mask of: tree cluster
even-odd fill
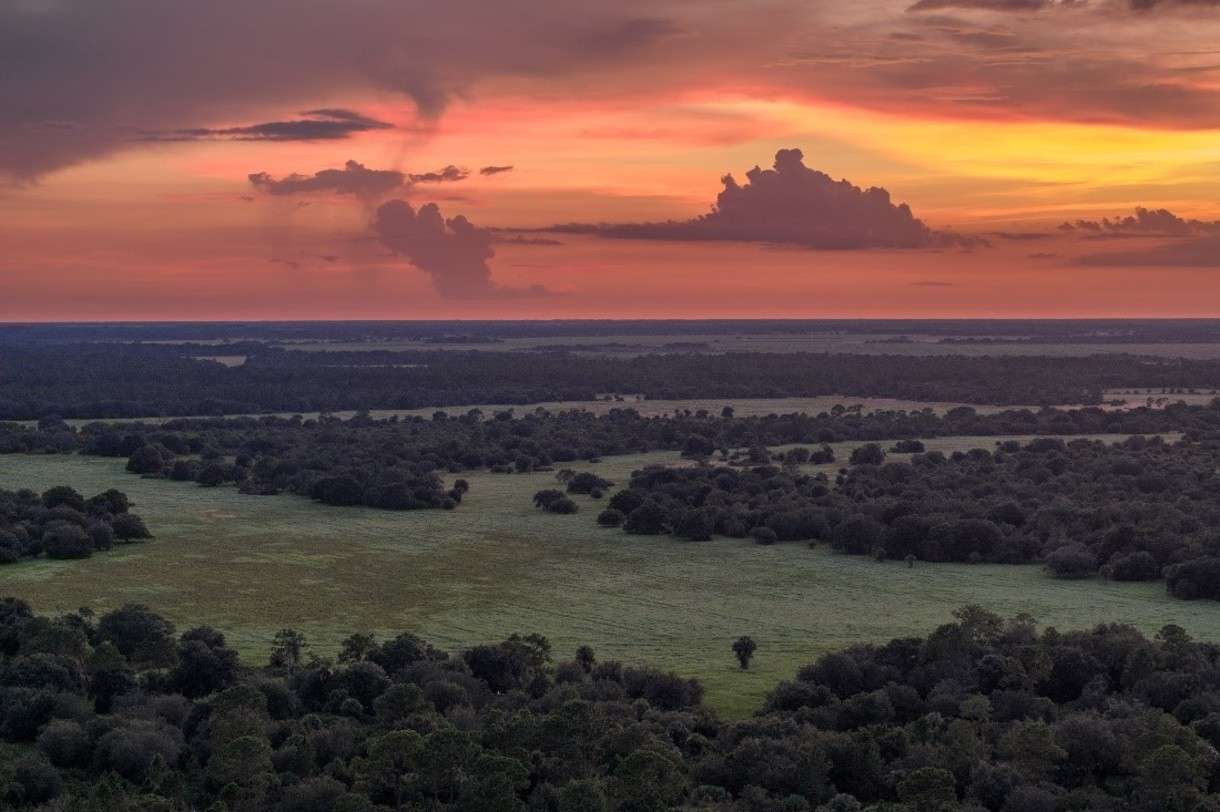
[[[0,566],[40,556],[53,559],[79,559],[112,549],[116,543],[130,543],[150,538],[151,534],[140,517],[130,512],[128,498],[122,492],[112,489],[87,499],[69,486],[55,486],[40,495],[28,489],[13,491],[0,489]]]
[[[1063,578],[1107,577],[1126,582],[1166,579],[1170,592],[1182,598],[1220,598],[1220,433],[1173,442],[1136,436],[1114,444],[1084,439],[1068,441],[1050,437],[945,455],[939,452],[916,453],[904,461],[891,461],[877,444],[857,447],[849,467],[831,482],[825,473],[805,474],[798,465],[649,467],[634,473],[627,487],[611,496],[603,524],[646,536],[666,533],[692,540],[706,540],[716,534],[768,543],[779,541],[824,541],[840,552],[886,559],[944,562],[1043,563],[1051,575]]]

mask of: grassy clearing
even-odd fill
[[[725,538],[704,544],[631,536],[595,527],[597,503],[580,496],[582,512],[568,518],[534,512],[529,501],[535,490],[554,485],[552,474],[471,475],[472,490],[459,510],[400,513],[321,506],[293,496],[257,497],[125,474],[121,461],[72,456],[0,456],[0,487],[71,485],[88,494],[116,486],[130,495],[158,538],[75,563],[37,560],[0,569],[0,594],[21,596],[43,611],[114,607],[129,601],[146,602],[182,625],[208,623],[225,631],[246,657],[263,658],[274,631],[287,625],[303,629],[317,649],[331,653],[352,630],[414,631],[447,648],[497,640],[516,630],[547,634],[561,657],[587,642],[603,657],[653,662],[705,680],[711,704],[730,716],[749,713],[774,684],[820,653],[852,643],[925,633],[948,619],[953,608],[973,601],[1005,614],[1027,611],[1045,623],[1073,629],[1105,621],[1127,622],[1151,632],[1172,621],[1204,639],[1220,640],[1220,605],[1174,601],[1159,584],[1078,583],[1051,580],[1035,567],[882,564],[794,544],[764,547]],[[675,454],[660,453],[610,459],[589,468],[621,483],[641,464],[678,462]],[[750,672],[737,670],[730,641],[746,632],[761,644]],[[945,438],[927,444],[946,451],[991,445],[996,438]]]

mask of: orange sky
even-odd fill
[[[1220,83],[1217,79],[1220,10],[1167,0],[1144,12],[1121,0],[1075,4],[949,0],[911,11],[909,2],[628,2],[616,7],[580,2],[452,3],[439,10],[381,0],[319,2],[306,21],[284,0],[171,8],[145,0],[120,0],[104,19],[65,0],[20,0],[0,10],[0,98],[0,257],[0,320],[93,319],[780,316],[1220,316]],[[807,167],[908,204],[927,235],[900,249],[867,218],[902,215],[885,204],[857,224],[808,172],[743,199],[743,220],[652,228],[652,240],[540,231],[558,223],[683,223],[712,210],[725,172],[746,185],[745,171],[798,147]],[[408,177],[455,166],[468,173],[459,180],[405,180],[396,188],[359,196],[324,187],[279,194],[246,178],[263,171],[274,181],[343,167],[348,160]],[[468,218],[478,232],[471,238],[385,223],[381,206],[393,198]],[[1138,207],[1169,209],[1182,220],[1061,232],[1060,222],[1129,216]],[[826,250],[826,236],[844,228],[858,237],[847,250]],[[781,235],[767,227],[774,215],[790,225]]]

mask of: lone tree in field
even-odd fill
[[[733,643],[732,648],[742,670],[748,669],[750,661],[757,648],[757,644],[751,637],[743,635]]]

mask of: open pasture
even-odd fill
[[[544,633],[561,659],[586,642],[602,657],[648,662],[703,679],[712,705],[730,716],[750,713],[773,685],[822,652],[854,643],[927,633],[963,604],[978,603],[1005,615],[1028,612],[1044,623],[1072,629],[1103,622],[1128,622],[1150,633],[1172,622],[1205,639],[1220,640],[1220,608],[1209,602],[1188,603],[1166,596],[1163,585],[1056,581],[1036,567],[882,564],[796,543],[762,547],[740,539],[691,544],[668,537],[635,537],[594,525],[599,503],[580,496],[581,513],[567,517],[539,513],[530,506],[533,492],[556,485],[552,474],[470,474],[471,490],[458,511],[398,512],[322,506],[294,496],[258,497],[126,474],[121,461],[77,456],[11,456],[0,458],[0,487],[71,485],[88,495],[114,486],[128,493],[157,539],[81,561],[33,561],[0,568],[0,593],[28,599],[39,611],[66,611],[83,605],[101,609],[142,601],[184,626],[206,622],[224,631],[246,657],[262,660],[274,633],[285,625],[303,629],[317,651],[332,654],[348,632],[373,630],[383,635],[409,629],[449,649],[499,639],[515,631]],[[680,462],[676,453],[653,453],[576,466],[621,482],[643,464]],[[739,671],[728,646],[740,634],[750,634],[761,645],[749,673]],[[947,451],[991,446],[997,438],[957,438],[928,441],[928,447]],[[835,447],[839,460],[847,459],[849,443]]]

